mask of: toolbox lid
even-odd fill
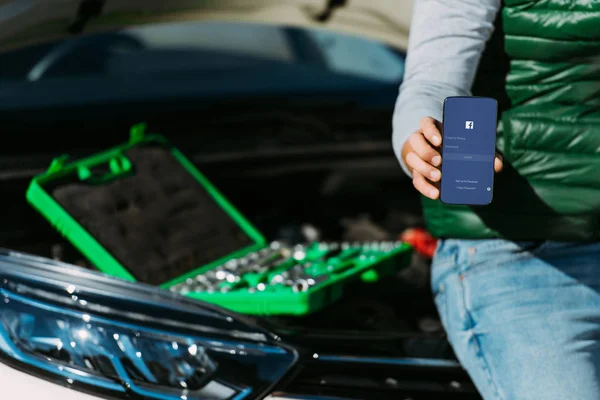
[[[80,160],[69,162],[65,155],[55,159],[48,171],[34,178],[27,192],[27,200],[43,215],[99,269],[108,274],[130,280],[166,287],[181,282],[203,270],[264,247],[266,242],[264,237],[187,158],[160,135],[146,135],[144,123],[131,128],[130,142]]]

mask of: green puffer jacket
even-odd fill
[[[506,0],[496,24],[496,30],[485,51],[473,89],[473,95],[491,96],[499,100],[500,112],[497,148],[504,155],[505,169],[495,177],[494,198],[491,205],[483,207],[451,206],[423,198],[424,213],[430,233],[439,238],[487,238],[502,237],[515,240],[591,241],[600,239],[600,0],[542,0],[536,1]]]

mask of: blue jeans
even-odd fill
[[[451,344],[460,362],[467,371],[484,399],[553,400],[596,400],[600,399],[600,243],[588,244],[548,242],[514,242],[503,240],[460,240],[448,239],[438,243],[432,266],[432,287],[437,308]]]

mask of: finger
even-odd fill
[[[434,182],[438,182],[441,177],[441,172],[430,164],[421,159],[415,152],[409,152],[406,157],[406,164],[415,170],[425,177]]]
[[[439,197],[439,190],[430,183],[417,171],[413,171],[413,185],[419,192],[425,196],[434,200]]]
[[[441,157],[438,152],[434,149],[420,132],[415,132],[409,137],[408,141],[414,152],[423,160],[435,166],[439,166],[441,163]]]
[[[438,147],[441,145],[442,141],[440,130],[438,128],[436,120],[430,117],[426,117],[421,119],[420,124],[420,129],[423,134],[427,140],[435,146]]]
[[[502,156],[497,153],[494,161],[494,169],[496,173],[502,171],[503,167],[503,161]]]

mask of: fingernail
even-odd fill
[[[435,145],[439,145],[441,142],[441,140],[439,136],[435,135],[434,135],[432,139],[432,140]]]
[[[441,157],[437,155],[432,158],[432,162],[435,166],[439,165],[441,161]]]
[[[433,179],[438,179],[440,175],[440,172],[437,170],[432,170],[430,173],[430,177]]]
[[[438,190],[436,189],[431,189],[429,192],[430,198],[436,198],[438,194]]]

